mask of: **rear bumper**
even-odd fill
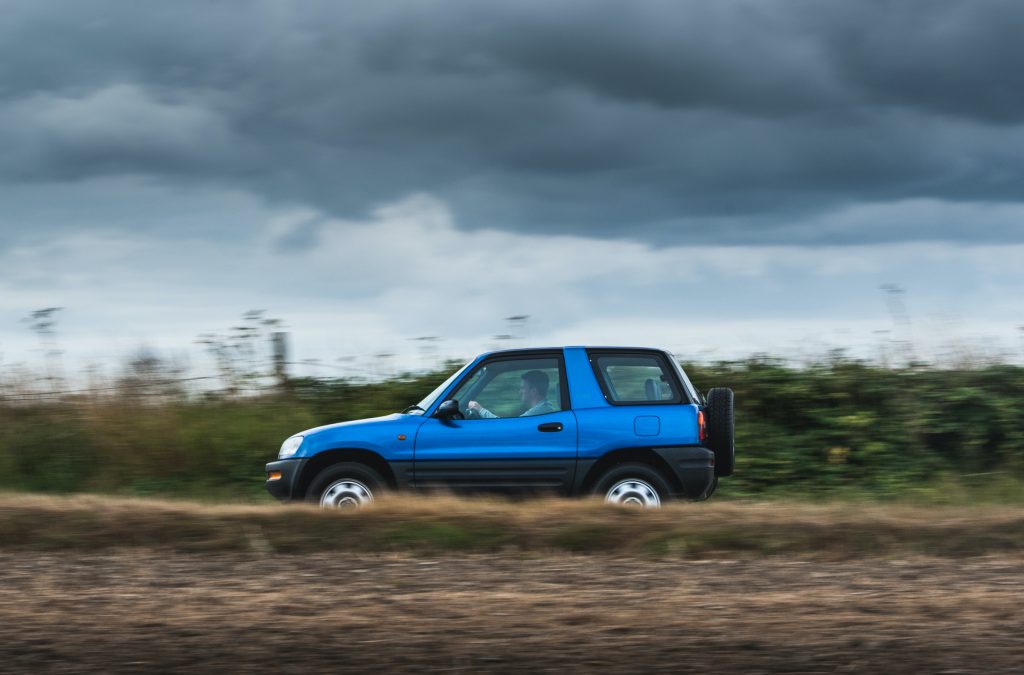
[[[306,458],[293,458],[268,463],[265,467],[266,489],[274,497],[281,501],[301,500],[303,496],[295,493],[301,471],[307,460]],[[280,478],[271,479],[271,474],[279,474]]]
[[[680,446],[653,449],[671,468],[678,482],[679,496],[690,499],[697,499],[703,497],[711,487],[715,478],[714,469],[714,453],[710,450],[701,446]]]

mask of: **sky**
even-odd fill
[[[381,2],[6,0],[0,34],[0,372],[38,366],[45,348],[58,347],[66,368],[115,368],[139,349],[179,360],[198,373],[211,367],[197,336],[227,333],[249,309],[282,321],[297,373],[381,375],[503,346],[539,344],[629,344],[672,348],[682,359],[717,360],[767,353],[798,360],[817,358],[835,349],[875,360],[983,358],[1024,359],[1024,3],[1009,1],[867,0],[562,1],[396,0]],[[44,307],[60,307],[49,346],[35,336],[25,317]]]

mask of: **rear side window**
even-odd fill
[[[664,358],[654,354],[598,354],[591,357],[593,366],[605,395],[611,402],[619,404],[656,404],[681,403],[683,398]]]

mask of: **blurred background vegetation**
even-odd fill
[[[722,482],[717,498],[862,498],[957,503],[972,501],[1024,502],[1024,367],[994,364],[952,369],[923,365],[886,367],[837,356],[799,367],[766,357],[711,364],[683,364],[697,387],[730,386],[736,391],[738,456],[736,476]],[[224,372],[209,385],[198,387],[172,365],[142,354],[130,363],[121,377],[79,389],[38,388],[41,378],[31,381],[4,380],[0,387],[0,474],[7,489],[54,493],[95,492],[252,501],[264,501],[262,469],[285,437],[312,426],[396,412],[422,398],[460,364],[450,363],[435,372],[397,376],[378,381],[308,378],[275,379],[247,372],[244,359],[231,359],[231,343],[211,338],[211,352],[223,354]]]

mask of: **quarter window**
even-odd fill
[[[592,361],[605,394],[612,402],[623,404],[679,403],[683,400],[681,394],[663,359],[653,354],[605,354],[593,356]]]

